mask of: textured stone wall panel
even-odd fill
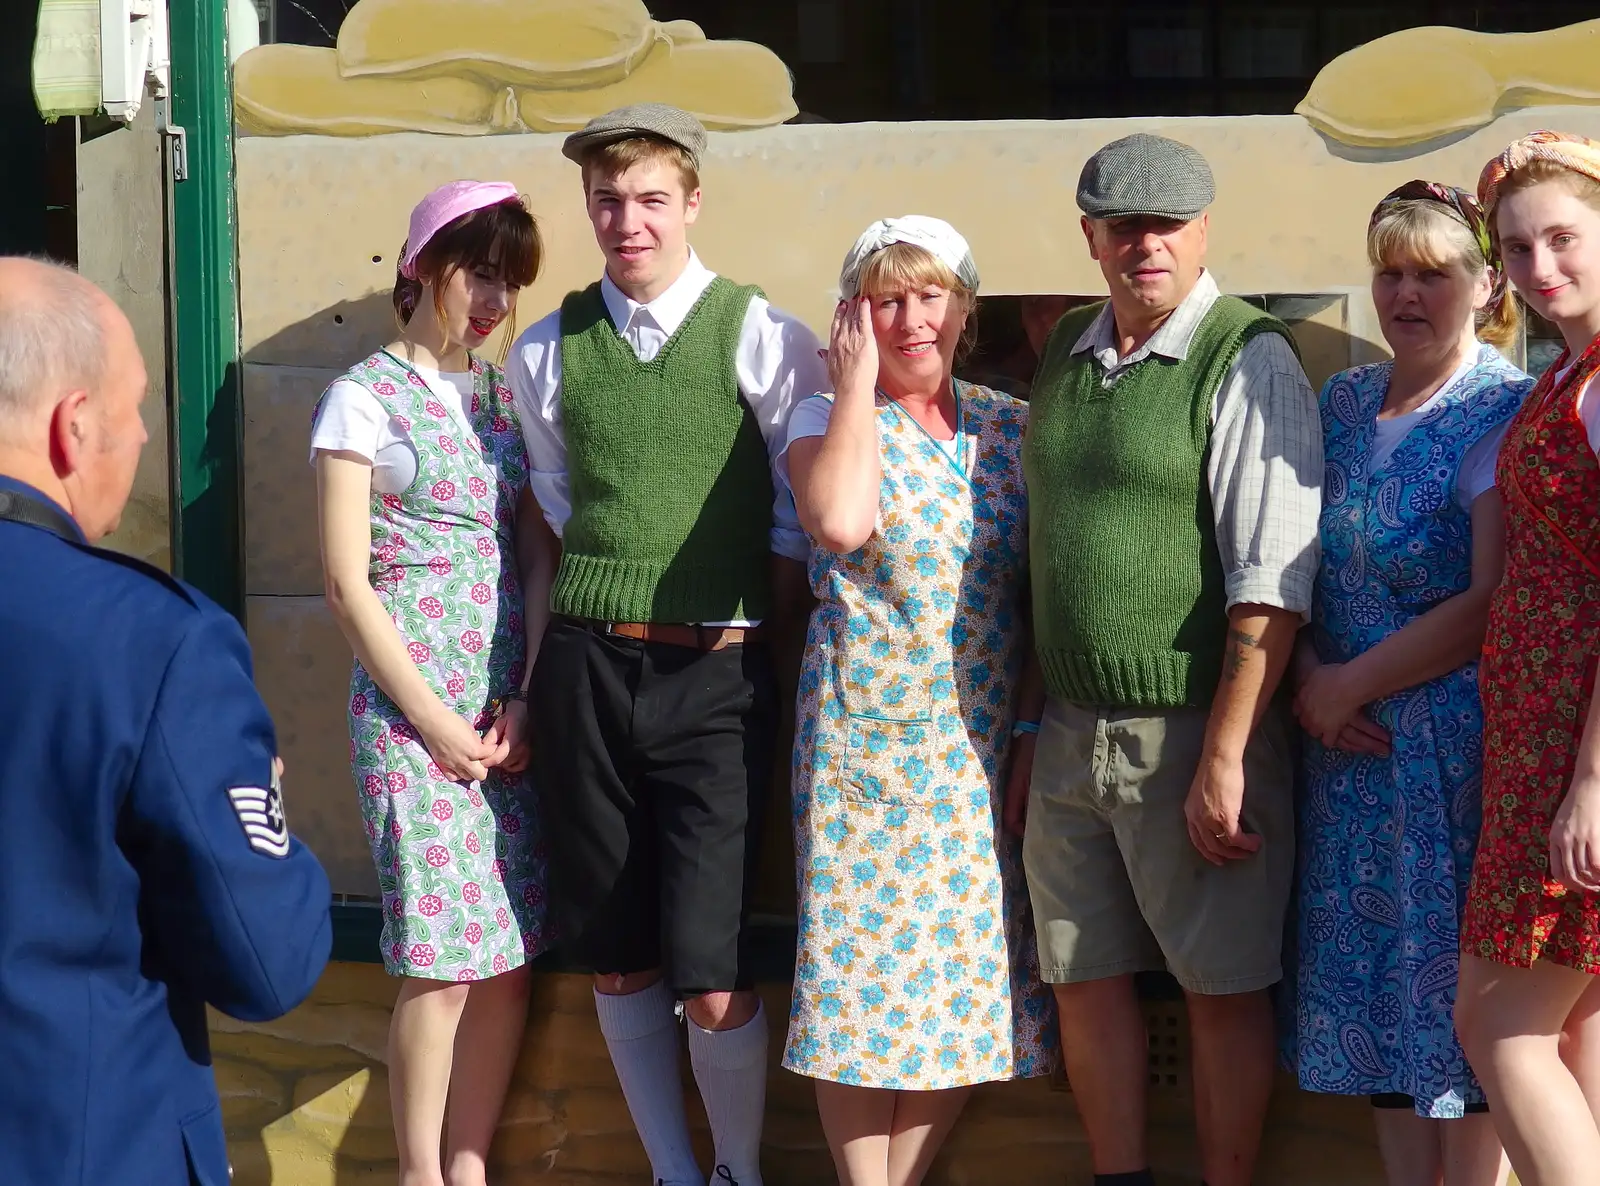
[[[351,1182],[393,1180],[396,1170],[384,1053],[387,1016],[398,986],[375,965],[332,965],[311,1000],[279,1022],[252,1026],[213,1016],[213,1044],[237,1186],[350,1186]],[[501,1186],[639,1186],[650,1174],[594,1019],[590,979],[579,975],[538,975],[534,982],[527,1030],[491,1157],[491,1180]],[[1048,1078],[979,1088],[928,1178],[930,1186],[1051,1186],[1087,1180],[1092,1166],[1069,1092]],[[1382,1181],[1367,1101],[1300,1094],[1282,1078],[1269,1123],[1259,1180],[1277,1186],[1378,1186]],[[769,1012],[772,1036],[763,1173],[770,1186],[809,1186],[834,1179],[809,1082],[779,1069],[788,994],[786,985],[765,985],[761,990]],[[1161,1186],[1186,1186],[1198,1178],[1188,1089],[1156,1087],[1151,1094],[1151,1152]],[[685,1052],[682,1067],[694,1137],[703,1164],[709,1164],[710,1141]],[[1154,1021],[1171,1006],[1153,1004],[1146,1010]]]
[[[257,685],[273,717],[286,770],[282,785],[290,829],[310,846],[325,865],[335,893],[376,896],[377,884],[350,769],[347,711],[351,652],[321,597],[248,597],[247,602],[249,635],[254,655]]]
[[[243,366],[243,482],[246,547],[246,590],[250,595],[321,596],[323,589],[317,520],[315,469],[309,464],[311,418],[319,396],[340,371],[327,368],[249,364]]]

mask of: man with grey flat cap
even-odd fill
[[[747,908],[778,729],[779,700],[768,633],[786,588],[803,589],[807,542],[770,469],[793,403],[830,387],[816,337],[799,321],[771,307],[759,290],[718,277],[692,251],[686,237],[700,210],[699,166],[707,135],[694,116],[662,104],[640,104],[604,114],[566,140],[563,153],[580,166],[587,211],[606,263],[603,276],[528,330],[514,345],[507,368],[528,446],[531,488],[561,546],[548,594],[549,618],[529,688],[533,776],[550,791],[546,812],[552,913],[569,952],[592,971],[599,1022],[655,1180],[668,1186],[705,1186],[690,1141],[680,1077],[677,1011],[686,1019],[691,1062],[713,1132],[715,1186],[759,1186],[768,1027],[753,986],[746,935]],[[530,613],[544,591],[528,589]]]
[[[1275,695],[1313,596],[1323,462],[1318,404],[1286,326],[1244,301],[1223,295],[1203,265],[1214,184],[1207,162],[1193,147],[1144,133],[1102,147],[1083,168],[1077,195],[1085,238],[1110,290],[1107,302],[1069,313],[1051,333],[1035,379],[1024,461],[1030,505],[1034,632],[1047,697],[1035,735],[1023,728],[1008,817],[1025,823],[1024,857],[1037,928],[1042,973],[1055,987],[1066,1066],[1091,1146],[1097,1186],[1154,1186],[1144,1144],[1148,1046],[1133,975],[1168,969],[1188,999],[1200,1158],[1207,1186],[1249,1186],[1274,1072],[1274,1022],[1266,990],[1277,981],[1294,861],[1291,734],[1285,704]]]

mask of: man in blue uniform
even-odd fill
[[[93,546],[120,518],[146,436],[139,414],[147,377],[130,325],[106,296],[71,271],[35,261],[0,258],[0,838],[0,1182],[31,1186],[224,1186],[229,1170],[207,1036],[206,1003],[242,1020],[274,1019],[299,1003],[316,983],[330,951],[329,884],[317,860],[286,831],[272,723],[253,686],[248,644],[234,620],[196,591],[141,563]]]

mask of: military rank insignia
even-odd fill
[[[230,788],[228,793],[232,806],[252,849],[266,856],[283,859],[289,853],[289,836],[281,793],[281,777],[275,765],[269,788],[249,787]]]

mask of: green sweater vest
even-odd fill
[[[1103,369],[1091,355],[1070,352],[1104,305],[1073,312],[1061,321],[1047,343],[1033,389],[1024,461],[1029,497],[1035,641],[1050,694],[1077,704],[1136,708],[1197,707],[1211,703],[1221,674],[1226,638],[1226,593],[1206,472],[1214,397],[1244,344],[1261,332],[1290,333],[1282,323],[1238,298],[1223,296],[1206,312],[1182,361],[1151,354],[1106,389]]]
[[[735,354],[750,300],[760,291],[717,277],[655,358],[642,363],[612,325],[598,283],[568,296],[561,306],[562,402],[572,513],[564,528],[562,562],[550,597],[557,614],[601,621],[679,623],[758,619],[770,613],[770,534],[774,496],[765,440],[737,385]]]

